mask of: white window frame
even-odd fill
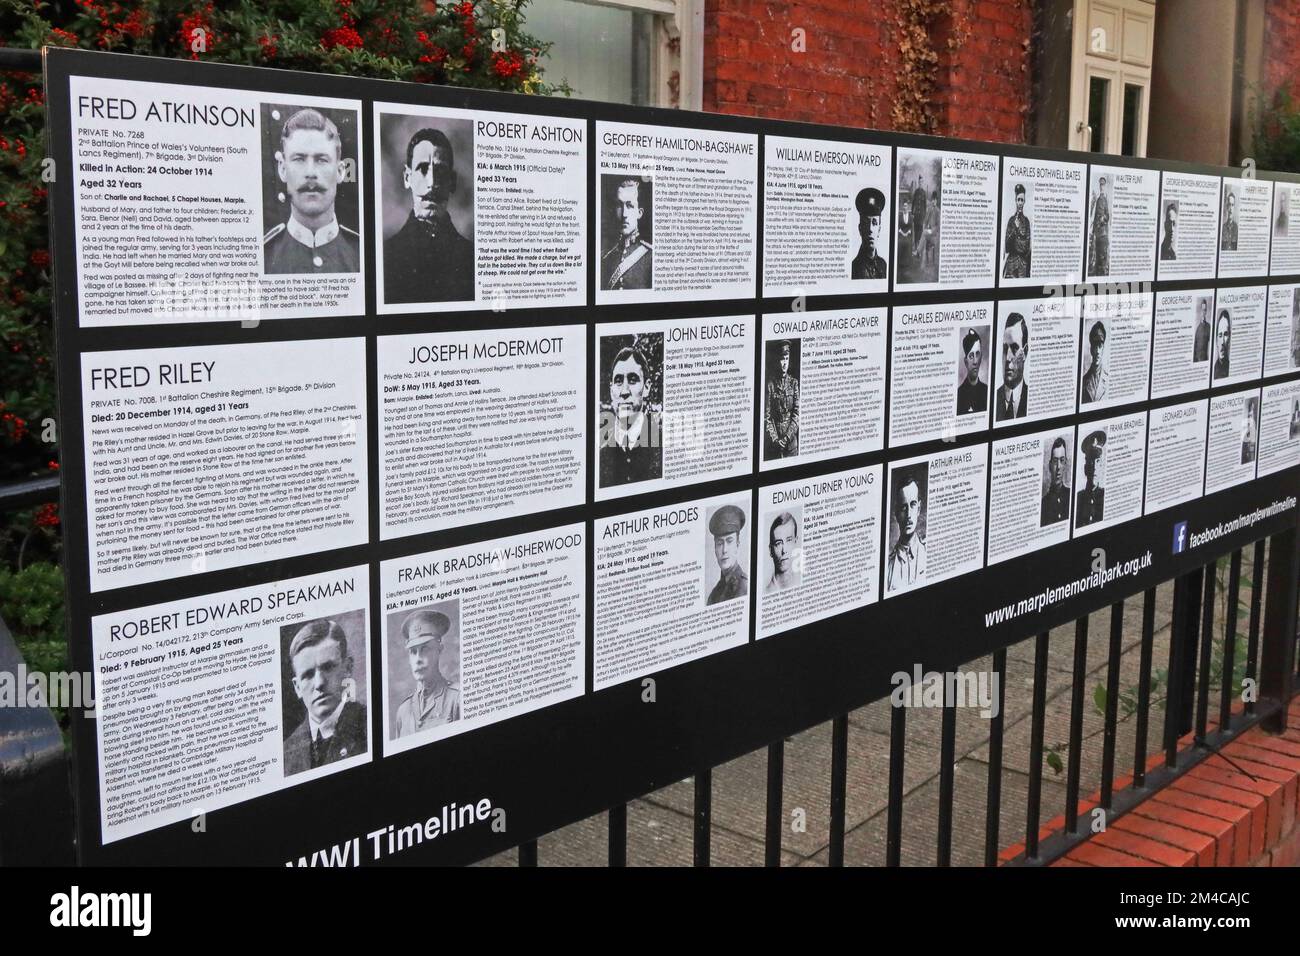
[[[578,0],[591,5],[616,8],[655,15],[655,54],[651,63],[651,87],[656,91],[652,105],[698,110],[702,109],[703,73],[703,42],[704,0]]]
[[[1090,150],[1089,103],[1089,79],[1094,76],[1110,80],[1110,90],[1102,136],[1103,152],[1117,156],[1122,148],[1124,96],[1127,86],[1138,86],[1143,92],[1137,120],[1134,156],[1146,156],[1147,137],[1150,103],[1151,63],[1154,41],[1156,0],[1074,0],[1070,112],[1070,148]],[[1090,10],[1094,7],[1114,14],[1119,29],[1107,37],[1107,49],[1093,53],[1090,35]],[[1143,55],[1127,56],[1122,48],[1127,21],[1135,19],[1145,20],[1149,44]]]

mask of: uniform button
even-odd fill
[[[322,257],[316,256],[312,259],[314,266],[319,267],[323,266],[323,262]]]

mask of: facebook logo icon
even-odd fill
[[[1186,550],[1188,533],[1187,530],[1187,521],[1176,523],[1173,530],[1173,554],[1179,554]]]

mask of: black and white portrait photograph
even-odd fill
[[[1238,245],[1238,186],[1224,182],[1221,215],[1221,228],[1220,251],[1237,251]]]
[[[1300,399],[1293,400],[1288,433],[1290,439],[1296,439],[1300,438]]]
[[[1293,293],[1290,348],[1292,368],[1300,368],[1300,288],[1296,288]]]
[[[1259,400],[1258,396],[1252,396],[1245,400],[1241,425],[1241,450],[1240,463],[1244,465],[1255,462],[1258,450]]]
[[[379,125],[382,207],[383,301],[396,304],[474,301],[475,293],[474,133],[471,120],[381,113]]]
[[[1071,502],[1072,459],[1071,452],[1072,436],[1070,432],[1063,432],[1045,444],[1041,482],[1040,527],[1046,527],[1069,519]]]
[[[803,552],[803,518],[801,505],[792,505],[786,509],[766,516],[767,549],[765,594],[798,588],[803,580],[804,561]]]
[[[1275,188],[1273,223],[1273,237],[1278,238],[1285,238],[1289,236],[1290,188],[1279,183]]]
[[[268,274],[358,273],[361,268],[357,158],[358,133],[356,111],[282,104],[260,105],[263,213],[263,273]]]
[[[800,381],[801,339],[795,338],[769,341],[765,345],[764,396],[764,461],[798,456],[799,441]]]
[[[955,343],[957,374],[958,381],[956,403],[956,412],[958,416],[975,413],[987,412],[989,387],[989,350],[990,328],[988,324],[961,326],[956,332]]]
[[[1193,353],[1192,362],[1198,364],[1209,361],[1212,334],[1211,317],[1213,308],[1212,297],[1208,295],[1202,295],[1197,297],[1194,309]]]
[[[366,612],[360,609],[332,616],[280,627],[281,659],[284,663],[282,697],[284,774],[290,776],[368,752],[366,641]]]
[[[884,279],[888,277],[888,264],[886,258],[888,251],[888,238],[884,236],[883,227],[886,198],[882,191],[872,186],[858,191],[855,200],[857,227],[855,241],[857,252],[850,264],[850,275],[852,280],[874,279]]]
[[[1015,208],[1007,220],[1004,238],[1002,278],[1028,278],[1031,274],[1032,191],[1033,183],[1016,182],[1013,188]]]
[[[1088,237],[1088,261],[1087,276],[1109,276],[1109,234],[1111,215],[1111,183],[1106,175],[1097,173],[1094,169],[1092,174],[1087,221]]]
[[[1230,377],[1230,368],[1232,321],[1230,310],[1221,308],[1215,321],[1214,334],[1214,357],[1212,369],[1212,381],[1218,381]]]
[[[889,519],[889,544],[886,569],[886,590],[890,592],[905,590],[924,583],[926,574],[926,506],[928,491],[928,462],[918,462],[892,470],[890,478]]]
[[[712,605],[747,597],[749,581],[746,565],[749,558],[747,508],[729,503],[707,509],[704,559],[706,604]]]
[[[599,352],[601,376],[597,425],[599,437],[599,486],[603,488],[660,478],[662,474],[662,429],[664,336],[662,332],[601,337]]]
[[[1159,257],[1161,261],[1172,261],[1177,259],[1176,250],[1176,231],[1179,212],[1179,200],[1166,200],[1162,201],[1161,224],[1161,240],[1159,248]]]
[[[1096,320],[1086,325],[1086,336],[1083,343],[1083,353],[1080,398],[1081,404],[1089,404],[1102,401],[1108,396],[1108,378],[1106,348],[1108,333],[1105,323],[1101,320]]]
[[[600,211],[602,227],[602,248],[600,252],[600,286],[601,290],[653,289],[653,178],[647,175],[601,174],[600,179]]]
[[[1083,527],[1104,520],[1105,492],[1105,454],[1108,437],[1105,430],[1098,429],[1087,433],[1080,442],[1077,463],[1081,463],[1081,488],[1076,478],[1075,527]]]
[[[460,600],[455,598],[421,607],[407,609],[387,615],[387,689],[389,713],[394,714],[390,737],[394,739],[458,721],[461,717],[461,661]]]
[[[1030,343],[1030,333],[1028,321],[1021,312],[1010,312],[1003,326],[1000,347],[1002,364],[1001,369],[1002,382],[997,389],[995,400],[995,420],[1001,422],[1025,418],[1028,412],[1028,385],[1026,381],[1026,373]]]
[[[938,282],[942,216],[942,156],[899,151],[897,211],[897,234],[895,248],[897,267],[897,280],[899,284]]]

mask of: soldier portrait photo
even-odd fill
[[[861,190],[856,194],[855,205],[858,223],[857,232],[859,243],[858,251],[850,264],[851,280],[874,279],[887,279],[888,267],[884,254],[888,252],[887,241],[882,233],[886,202],[885,194],[873,186]]]
[[[926,578],[926,505],[928,490],[928,462],[919,462],[895,469],[890,475],[889,524],[889,545],[886,568],[886,591],[902,591],[923,584]]]
[[[1291,322],[1291,337],[1290,344],[1292,368],[1300,368],[1300,287],[1293,291],[1292,315]]]
[[[988,404],[989,357],[988,352],[990,329],[989,325],[961,326],[956,333],[958,386],[956,400],[956,412],[957,416],[987,412]]]
[[[1029,325],[1020,312],[1011,312],[1007,317],[1002,333],[1000,346],[1002,359],[1001,370],[1001,382],[995,395],[995,420],[999,422],[1023,418],[1027,415],[1027,402],[1028,386],[1025,380],[1025,370],[1029,349]]]
[[[746,511],[743,507],[732,504],[726,504],[707,510],[706,555],[704,560],[706,603],[712,605],[747,596],[749,579],[745,567],[749,555]]]
[[[387,657],[387,702],[392,719],[391,740],[459,721],[461,717],[461,663],[460,600],[454,598],[422,607],[387,614],[386,623]]]
[[[1041,486],[1040,527],[1045,527],[1070,519],[1071,493],[1072,460],[1069,452],[1072,436],[1066,431],[1045,445]]]
[[[941,218],[942,170],[941,157],[913,153],[900,149],[898,153],[898,234],[895,251],[897,285],[938,282],[941,233]]]
[[[600,338],[597,425],[599,439],[599,487],[603,488],[660,478],[662,474],[663,332],[645,334],[605,336]]]
[[[1250,464],[1256,461],[1258,440],[1258,424],[1259,402],[1258,396],[1253,396],[1246,399],[1240,428],[1242,437],[1240,461],[1242,465]]]
[[[1084,356],[1085,368],[1081,381],[1081,404],[1089,404],[1104,400],[1108,392],[1108,375],[1106,359],[1106,344],[1108,336],[1105,324],[1101,320],[1097,320],[1089,326],[1085,346]]]
[[[1086,435],[1080,444],[1078,461],[1082,462],[1083,486],[1076,494],[1075,511],[1075,528],[1082,527],[1104,520],[1105,476],[1104,470],[1107,435],[1104,430],[1094,430]]]
[[[471,302],[475,299],[474,139],[471,120],[388,114],[380,114],[380,173],[382,201],[382,301],[391,304]]]
[[[1111,212],[1110,182],[1106,176],[1098,175],[1095,179],[1090,194],[1087,222],[1088,226],[1088,264],[1087,275],[1092,276],[1109,276],[1109,232]]]
[[[358,273],[361,269],[361,245],[358,227],[360,217],[357,168],[357,117],[355,111],[263,103],[260,110],[263,181],[263,274]]]
[[[1029,191],[1032,187],[1017,181],[1013,191],[1015,206],[1015,211],[1007,220],[1005,231],[1002,278],[1028,278],[1031,274],[1031,229]]]
[[[1238,246],[1238,232],[1237,209],[1238,198],[1237,186],[1224,183],[1221,217],[1221,230],[1220,247],[1221,251],[1236,251]]]
[[[1193,352],[1192,361],[1197,364],[1209,361],[1210,352],[1210,341],[1212,334],[1210,319],[1212,308],[1211,296],[1198,296],[1195,310],[1195,323],[1193,338]]]
[[[1293,401],[1292,411],[1289,424],[1288,437],[1292,439],[1300,438],[1300,398]]]
[[[1231,318],[1229,310],[1225,308],[1220,310],[1215,322],[1214,337],[1214,360],[1212,370],[1212,381],[1216,381],[1230,377],[1231,331]]]
[[[283,748],[285,776],[293,775],[368,752],[369,726],[366,710],[367,667],[366,611],[358,610],[335,616],[287,625],[280,628],[281,659],[283,663],[282,709],[284,734]]]
[[[1275,188],[1275,209],[1273,223],[1273,237],[1278,238],[1286,238],[1289,234],[1289,203],[1290,189],[1279,183]]]
[[[1177,221],[1179,210],[1179,200],[1165,200],[1162,204],[1162,212],[1161,221],[1163,225],[1162,239],[1159,249],[1159,257],[1161,261],[1171,261],[1177,259],[1175,246]]]
[[[764,594],[797,588],[801,585],[804,562],[802,544],[802,506],[794,505],[785,510],[767,516],[768,520],[767,553],[769,557],[767,578],[764,588]]]
[[[798,456],[799,434],[800,386],[798,375],[800,370],[800,339],[784,339],[765,343],[764,424],[764,461]]]
[[[653,289],[653,227],[652,223],[653,181],[650,176],[631,176],[624,174],[601,174],[600,179],[600,210],[602,226],[599,275],[601,290]]]

